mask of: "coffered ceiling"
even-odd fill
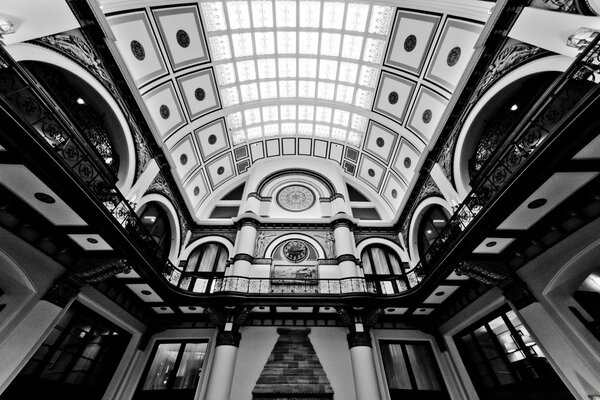
[[[100,3],[116,40],[116,47],[137,88],[155,128],[154,134],[165,151],[188,206],[199,222],[204,209],[232,189],[258,160],[273,157],[313,156],[333,160],[344,172],[350,182],[355,182],[370,196],[380,196],[388,209],[384,215],[397,215],[429,143],[435,136],[448,103],[471,59],[475,45],[493,3],[478,1],[435,1],[386,3],[276,0],[185,2],[107,0]]]

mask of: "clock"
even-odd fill
[[[286,243],[283,247],[282,252],[286,259],[292,262],[296,263],[300,262],[304,260],[308,257],[308,248],[306,244],[302,241],[298,240],[291,240]]]

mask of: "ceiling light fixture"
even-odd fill
[[[86,104],[85,103],[85,101],[80,97],[79,96],[76,100],[77,104],[82,105]]]
[[[517,104],[513,104],[510,109],[512,111],[516,111],[518,109],[518,105]]]

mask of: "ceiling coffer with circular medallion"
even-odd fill
[[[297,185],[289,185],[280,190],[277,195],[277,202],[282,209],[293,212],[299,212],[304,211],[310,208],[314,205],[316,198],[313,192],[305,186]]]

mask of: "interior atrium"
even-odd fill
[[[600,399],[600,85],[600,0],[1,0],[0,5],[0,400],[47,398],[67,400],[267,400],[401,400]]]

